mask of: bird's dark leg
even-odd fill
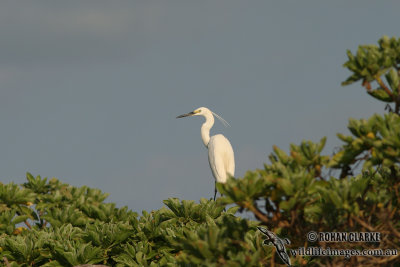
[[[214,199],[215,202],[217,192],[216,185],[216,180],[214,186],[215,184],[215,188]]]

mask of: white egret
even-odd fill
[[[229,141],[226,137],[221,134],[218,134],[210,137],[210,130],[214,123],[214,118],[213,113],[225,126],[229,125],[224,119],[207,108],[205,107],[201,107],[191,112],[176,117],[181,118],[191,116],[202,116],[206,119],[201,128],[201,134],[202,140],[204,144],[208,150],[208,157],[209,163],[211,170],[216,182],[225,183],[229,175],[234,176],[235,165],[234,158],[234,153],[231,145]],[[217,191],[215,186],[214,201],[216,196]]]

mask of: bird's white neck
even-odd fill
[[[211,112],[203,115],[204,116],[206,120],[202,125],[201,130],[201,134],[202,140],[205,146],[208,147],[208,144],[210,140],[210,130],[214,123],[214,118]]]

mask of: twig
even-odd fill
[[[389,262],[399,257],[400,253],[399,255],[397,255],[390,257],[384,257],[384,259],[378,260],[374,260],[372,261],[376,264],[381,264]]]
[[[269,218],[254,205],[250,203],[246,203],[245,202],[244,207],[248,209],[252,212],[253,212],[257,219],[258,219],[264,222],[264,223],[268,223],[269,222]]]
[[[375,78],[378,83],[392,99],[395,104],[395,109],[394,113],[399,114],[400,110],[400,99],[398,95],[396,100],[396,95],[393,94],[389,89],[383,82],[380,77],[380,76],[377,75]],[[400,85],[399,86],[400,88]]]
[[[368,92],[372,91],[371,90],[371,86],[370,82],[369,82],[365,79],[364,78],[362,85],[363,86],[367,89]]]
[[[290,227],[292,227],[294,225],[297,215],[295,210],[293,210],[291,211],[291,215],[292,219],[291,217]]]
[[[387,244],[391,245],[393,249],[394,248],[399,249],[399,246],[388,239],[385,240]]]
[[[7,267],[11,267],[11,266],[7,258],[4,256],[3,259],[4,262]]]
[[[395,229],[390,221],[387,222],[389,223],[387,223],[393,234],[399,238],[400,238],[400,233]]]
[[[393,113],[393,111],[392,107],[388,104],[387,103],[384,110],[386,111],[387,109],[389,113]]]
[[[274,267],[275,267],[275,253],[272,253],[271,260],[271,265],[269,266]]]
[[[32,229],[32,228],[28,221],[26,219],[24,222],[26,226],[30,229]],[[16,213],[17,215],[21,215],[21,214],[18,210]]]
[[[395,101],[393,93],[389,90],[389,89],[383,82],[380,77],[380,76],[377,75],[375,78],[376,78],[376,80],[378,83],[385,91],[393,100],[394,101]]]
[[[24,222],[26,226],[30,229],[32,229],[32,228],[28,221],[26,219]]]
[[[397,185],[393,188],[395,188],[395,192],[397,199],[400,199],[398,189],[399,185],[398,187],[399,184],[395,184]]]
[[[372,232],[375,230],[374,228],[359,218],[353,215],[351,215],[351,218],[356,221],[362,226]]]

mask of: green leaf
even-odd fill
[[[277,180],[278,185],[279,184],[286,194],[290,196],[293,195],[294,191],[294,186],[292,182],[289,179],[281,178]]]
[[[236,206],[229,208],[226,212],[226,213],[234,215],[239,209],[241,207],[237,206]]]
[[[329,195],[328,193],[330,199],[338,209],[342,208],[342,201],[337,192],[335,191],[330,191]]]
[[[398,95],[399,85],[399,76],[397,71],[393,68],[390,69],[390,70],[385,76],[392,90],[395,94],[396,95]]]
[[[375,98],[382,101],[387,102],[393,102],[393,100],[391,96],[389,95],[388,94],[384,89],[380,88],[379,89],[368,91],[366,92]]]
[[[288,211],[292,209],[296,204],[297,203],[297,199],[293,197],[288,200],[286,201],[281,201],[279,205],[279,208],[283,210]]]
[[[323,149],[325,147],[326,141],[327,140],[326,136],[322,138],[321,139],[319,145],[318,143],[317,153],[320,153]]]

